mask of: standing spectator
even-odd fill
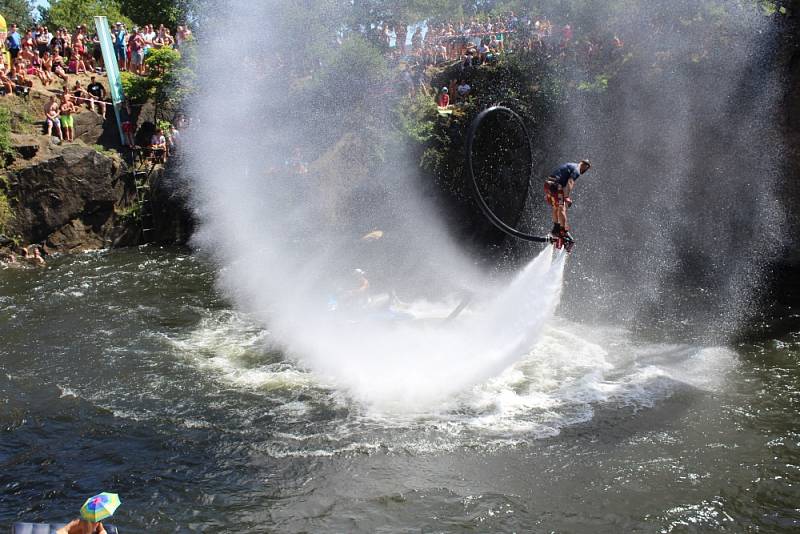
[[[31,51],[36,47],[36,41],[33,35],[32,30],[28,30],[22,39],[21,45],[21,49]]]
[[[112,32],[112,36],[114,51],[121,70],[127,70],[126,51],[126,39],[127,33],[122,22],[116,22],[114,30]]]
[[[177,30],[175,40],[175,48],[178,49],[182,47],[185,42],[192,39],[192,35],[191,31],[188,26],[177,26]]]
[[[178,130],[175,125],[170,125],[167,137],[168,145],[168,152],[171,157],[177,151],[180,144],[180,134]]]
[[[407,27],[406,22],[401,22],[396,25],[395,33],[396,37],[396,46],[399,50],[401,55],[405,57],[406,51]]]
[[[562,29],[562,40],[561,44],[562,48],[566,48],[570,43],[572,39],[573,35],[573,31],[570,25],[566,24]]]
[[[65,92],[61,97],[60,114],[61,125],[64,133],[64,140],[69,142],[74,141],[74,119],[73,114],[78,110],[72,101],[70,94]]]
[[[15,60],[21,49],[22,39],[20,35],[17,31],[17,24],[11,24],[9,28],[9,32],[5,43],[6,47],[9,51],[11,58],[12,63]]]
[[[130,52],[130,70],[135,73],[140,75],[144,75],[143,65],[145,52],[144,51],[145,46],[144,41],[137,28],[134,28],[128,40]]]
[[[49,49],[50,43],[52,40],[53,36],[45,25],[39,33],[36,39],[37,47],[41,57],[46,53]]]
[[[144,57],[146,57],[151,49],[154,45],[154,41],[156,37],[156,33],[153,29],[152,25],[149,24],[144,26],[141,36],[144,44]]]
[[[90,96],[88,107],[93,112],[95,104],[97,104],[104,119],[106,118],[106,104],[105,99],[106,91],[103,85],[96,81],[96,75],[91,75],[91,82],[86,89]]]
[[[56,33],[56,35],[51,39],[50,46],[50,52],[55,56],[56,54],[60,55],[64,52],[65,42],[60,28]]]
[[[64,43],[63,51],[63,55],[67,64],[71,61],[73,56],[72,41],[72,37],[70,33],[65,29],[67,28],[62,28],[62,36]]]
[[[59,138],[59,139],[63,141],[63,137],[60,120],[59,118],[60,108],[59,104],[55,96],[51,96],[44,107],[45,116],[45,120],[47,128],[47,136],[50,137],[54,127]]]
[[[406,67],[402,73],[402,78],[403,82],[407,89],[407,96],[411,97],[415,97],[415,84],[413,76],[410,71],[410,67]]]
[[[422,39],[421,28],[417,27],[412,37],[412,48],[415,53],[420,50],[422,43]]]

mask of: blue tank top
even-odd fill
[[[579,164],[575,163],[564,163],[555,170],[551,172],[550,176],[556,179],[556,180],[562,187],[566,187],[569,179],[577,180],[580,177]]]

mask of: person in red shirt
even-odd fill
[[[449,98],[448,89],[447,87],[443,87],[440,94],[438,103],[439,107],[445,108],[449,106]]]

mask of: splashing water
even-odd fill
[[[248,53],[244,60],[256,74],[246,85],[231,85],[222,66],[241,60],[242,50],[259,50],[265,34],[280,31],[278,16],[266,6],[232,1],[217,23],[239,28],[246,42],[234,42],[208,34],[199,75],[204,82],[195,103],[203,124],[187,137],[194,203],[201,226],[194,243],[211,254],[220,265],[219,286],[236,304],[266,325],[284,353],[367,405],[390,410],[417,410],[436,405],[464,389],[501,372],[525,354],[558,305],[565,256],[544,251],[506,287],[474,264],[450,238],[433,207],[421,191],[415,171],[377,162],[380,158],[360,153],[370,145],[370,132],[385,130],[391,119],[386,109],[351,106],[344,112],[317,102],[312,123],[299,112],[295,89],[287,86],[285,74],[272,62]],[[396,306],[366,306],[354,297],[354,269],[365,269],[372,295],[400,295],[404,300],[442,302],[467,293],[475,295],[469,313],[457,321],[429,320],[398,320]],[[402,143],[382,142],[390,153],[382,159],[402,165],[411,160]],[[359,93],[363,79],[334,79],[336,94]],[[309,173],[295,172],[287,162],[297,154],[312,154]],[[319,131],[331,132],[339,142],[314,143]],[[385,237],[370,243],[359,238],[379,228]],[[341,303],[334,312],[329,309],[331,299]]]
[[[504,291],[477,311],[457,322],[449,323],[407,320],[395,324],[381,320],[366,320],[362,323],[349,324],[338,319],[314,318],[313,336],[304,337],[298,334],[291,351],[303,355],[299,358],[312,368],[331,378],[334,383],[345,386],[360,400],[382,410],[411,410],[424,409],[442,401],[462,390],[498,374],[521,357],[537,339],[558,304],[566,255],[560,251],[554,261],[551,249],[546,249],[520,273]]]

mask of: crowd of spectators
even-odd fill
[[[174,36],[172,34],[170,29],[161,24],[156,31],[152,24],[147,24],[141,28],[133,27],[129,33],[122,22],[116,22],[112,31],[112,37],[115,54],[121,70],[128,70],[134,73],[142,75],[146,74],[146,66],[144,60],[151,49],[170,48],[179,49],[184,43],[192,38],[191,30],[186,26],[178,26]]]
[[[74,141],[74,115],[85,108],[106,118],[108,105],[106,86],[97,78],[106,72],[98,35],[90,32],[86,25],[79,25],[72,31],[62,27],[52,33],[47,25],[38,25],[21,33],[16,24],[11,24],[4,45],[11,63],[6,65],[6,54],[0,54],[0,95],[15,95],[27,96],[34,86],[34,79],[38,79],[49,97],[44,106],[44,127],[48,136],[55,136],[65,142]],[[174,36],[169,28],[149,24],[127,30],[122,22],[116,22],[111,31],[114,52],[121,70],[140,75],[147,75],[145,60],[151,50],[166,48],[178,49],[193,37],[191,31],[187,26],[178,26]],[[153,133],[147,146],[158,160],[165,161],[170,149],[174,150],[178,135],[177,130],[172,127]],[[135,125],[131,131],[132,122],[128,119],[126,135],[127,145],[134,146]],[[90,82],[85,85],[80,81],[80,74],[90,78]]]
[[[426,68],[433,65],[460,65],[460,77],[450,81],[449,86],[436,90],[436,103],[442,108],[467,99],[472,89],[469,83],[472,69],[482,65],[496,63],[504,54],[513,53],[519,54],[534,53],[557,60],[582,59],[588,67],[604,64],[598,59],[623,48],[623,42],[617,35],[600,37],[585,35],[577,36],[569,22],[559,26],[544,16],[517,15],[513,11],[501,16],[482,15],[456,21],[428,22],[425,27],[418,25],[410,27],[403,23],[378,24],[374,30],[390,56],[407,64],[401,75],[401,82],[407,89],[407,94],[412,97],[419,88],[429,86]],[[389,45],[394,36],[394,46]]]

